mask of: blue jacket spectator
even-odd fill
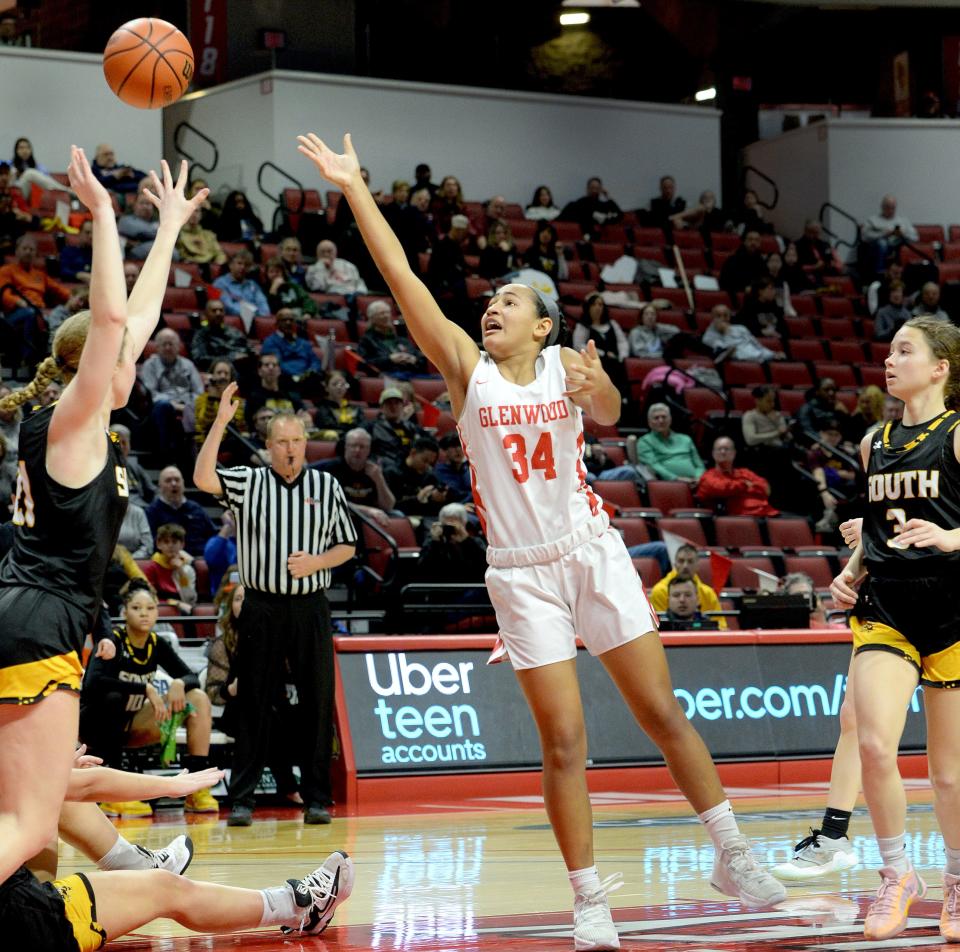
[[[290,309],[282,309],[277,315],[277,330],[264,340],[261,350],[261,355],[273,354],[278,358],[282,372],[292,378],[299,378],[309,372],[321,373],[323,368],[321,363],[307,339],[299,337],[296,317]]]
[[[254,261],[248,251],[240,251],[230,257],[228,264],[228,273],[221,275],[213,282],[213,286],[221,291],[221,296],[228,314],[241,315],[241,304],[245,302],[254,306],[256,316],[269,316],[270,310],[266,297],[259,284],[246,276],[248,270]]]
[[[80,227],[76,245],[66,244],[59,255],[61,281],[72,282],[89,283],[92,264],[92,220],[87,219]]]
[[[210,587],[210,592],[217,592],[219,588],[226,570],[237,562],[236,526],[232,510],[226,509],[222,517],[222,525],[220,531],[206,542],[203,553],[203,557],[208,567]]]

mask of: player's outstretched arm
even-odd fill
[[[186,160],[181,162],[178,179],[175,185],[168,163],[163,159],[161,166],[162,177],[158,177],[154,171],[150,171],[151,187],[143,191],[159,211],[160,225],[155,239],[128,300],[128,328],[133,358],[138,359],[154,331],[159,319],[175,246],[181,230],[196,207],[202,204],[209,193],[209,189],[202,189],[191,199],[186,198],[185,191],[188,181],[188,168]]]
[[[72,801],[122,801],[151,799],[164,796],[181,797],[216,785],[224,775],[224,771],[214,768],[192,773],[184,771],[174,776],[163,776],[133,773],[100,766],[72,770],[65,799]]]
[[[222,495],[223,491],[216,469],[220,445],[227,426],[233,418],[239,406],[239,400],[234,399],[239,385],[232,381],[225,389],[221,397],[217,415],[199,452],[195,462],[194,475],[194,483],[197,488],[213,495]]]
[[[91,212],[93,219],[93,252],[90,287],[90,324],[79,365],[74,379],[55,408],[50,429],[50,440],[55,443],[63,436],[82,429],[100,409],[111,387],[113,374],[119,359],[127,317],[126,289],[118,235],[112,203],[108,193],[95,177],[82,149],[72,145],[68,173],[70,181],[80,200]]]
[[[360,165],[349,133],[344,136],[344,154],[336,155],[317,135],[298,136],[299,150],[315,164],[323,177],[342,191],[353,212],[368,249],[397,301],[412,336],[421,350],[440,370],[448,384],[466,384],[479,358],[479,348],[461,328],[445,318],[428,289],[411,269],[401,244],[381,213],[360,174]]]

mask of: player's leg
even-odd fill
[[[0,704],[0,821],[0,882],[4,881],[21,865],[41,851],[56,834],[58,815],[66,791],[76,743],[79,705],[77,695],[67,690],[59,690],[32,705]]]
[[[907,707],[919,681],[919,669],[903,654],[882,649],[860,651],[854,658],[854,693],[864,795],[868,805],[883,863],[880,889],[865,918],[864,934],[867,939],[880,940],[895,937],[905,928],[911,903],[924,894],[925,885],[914,870],[905,849],[906,797],[897,762],[898,748],[905,724]],[[891,630],[891,637],[898,635]]]
[[[654,631],[598,655],[640,726],[660,750],[677,785],[697,812],[716,848],[716,857],[711,883],[720,892],[739,897],[744,904],[756,908],[769,906],[785,898],[784,888],[756,863],[747,840],[741,833],[711,757],[702,739],[684,713],[675,697],[662,643]]]
[[[101,718],[111,710],[117,722],[109,727],[102,725],[100,729],[104,736],[110,735],[114,752],[111,766],[118,767],[123,748],[137,748],[150,746],[160,742],[160,731],[151,704],[145,701],[139,711],[132,715],[117,710],[115,706],[102,708],[100,712]],[[110,801],[101,803],[101,808],[108,816],[129,817],[148,817],[152,815],[152,808],[149,803],[140,800]]]

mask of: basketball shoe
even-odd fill
[[[188,795],[185,799],[184,811],[191,813],[219,813],[219,802],[214,798],[209,789],[204,789]]]
[[[179,835],[167,847],[154,851],[136,844],[134,846],[143,858],[144,862],[142,869],[163,869],[182,876],[192,861],[194,849],[192,839],[185,835]]]
[[[926,891],[926,885],[913,868],[905,874],[900,874],[894,867],[884,867],[879,871],[882,881],[876,898],[869,908],[864,921],[864,937],[870,940],[883,940],[892,938],[902,933],[907,925],[910,907],[915,900],[923,897]]]
[[[810,836],[804,838],[795,847],[792,859],[788,862],[775,866],[771,871],[777,879],[789,882],[806,882],[855,867],[860,860],[847,837],[831,838],[824,835],[820,830],[811,829]]]
[[[149,817],[153,815],[152,807],[147,803],[143,801],[127,801],[123,802],[104,802],[99,804],[100,808],[107,816],[124,818],[133,817]]]
[[[281,926],[281,931],[288,935],[318,935],[326,929],[333,917],[336,907],[350,896],[354,880],[354,867],[351,859],[345,852],[337,850],[333,853],[312,873],[302,879],[289,879],[287,883],[291,889],[297,907],[303,910],[296,925]]]
[[[574,949],[583,952],[587,950],[620,950],[620,944],[617,930],[612,918],[607,898],[608,894],[620,888],[623,884],[621,873],[614,873],[602,880],[599,890],[576,892],[574,906]]]
[[[947,942],[960,942],[960,876],[944,873],[944,898],[940,921],[940,933]]]
[[[749,842],[744,835],[737,835],[723,842],[716,852],[710,885],[727,896],[738,897],[745,906],[758,909],[771,906],[786,899],[786,889],[758,864],[751,851]]]

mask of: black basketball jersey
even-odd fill
[[[86,486],[77,489],[61,486],[46,471],[46,456],[48,433],[53,406],[34,412],[21,426],[19,441],[19,466],[13,520],[15,527],[13,546],[0,565],[0,585],[37,587],[61,597],[83,613],[89,631],[102,600],[103,578],[117,542],[129,495],[123,456],[113,436],[109,439],[106,463],[100,473]]]
[[[960,528],[960,466],[954,452],[954,430],[960,422],[960,415],[950,409],[931,421],[913,426],[906,426],[899,422],[890,422],[873,433],[867,470],[867,504],[862,535],[866,565],[871,574],[881,577],[939,576],[960,566],[960,553],[946,553],[932,547],[901,549],[892,544],[897,539],[893,527],[914,518],[925,520],[947,529]]]

